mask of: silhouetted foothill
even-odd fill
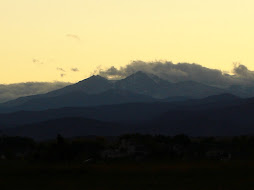
[[[57,144],[59,145],[63,145],[65,143],[65,139],[59,134],[57,136]]]
[[[177,144],[183,145],[187,145],[191,143],[191,141],[189,137],[183,134],[179,135],[177,135],[173,138],[173,142]]]

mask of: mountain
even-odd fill
[[[68,117],[78,117],[87,118],[109,122],[114,122],[128,124],[138,123],[142,123],[147,121],[151,121],[169,111],[176,112],[180,110],[189,111],[200,111],[200,112],[213,109],[223,109],[221,108],[236,106],[245,104],[249,104],[254,101],[251,99],[241,99],[232,95],[228,94],[222,94],[224,95],[212,96],[202,99],[184,101],[172,102],[152,102],[120,104],[99,106],[87,107],[69,107],[56,109],[52,109],[41,111],[22,111],[11,113],[0,114],[0,129],[5,128],[12,127],[34,123],[41,122],[54,119],[58,119]]]
[[[192,136],[229,136],[254,135],[254,121],[252,116],[248,113],[248,108],[243,109],[244,113],[238,114],[239,110],[232,108],[228,109],[224,109],[208,110],[201,112],[200,110],[192,111],[180,110],[172,112],[172,111],[168,112],[161,117],[154,121],[150,126],[154,124],[153,128],[153,132],[160,134],[173,135],[180,134],[184,134]]]
[[[171,84],[170,82],[166,81],[163,80],[154,75],[149,74],[149,75],[143,72],[139,71],[139,72],[133,74],[129,76],[124,79],[120,80],[115,83],[115,88],[127,90],[132,92],[146,95],[151,96],[155,98],[164,98],[168,96],[170,92],[169,92]]]
[[[113,88],[113,86],[112,82],[98,75],[94,75],[90,77],[75,84],[71,85],[68,86],[61,89],[50,92],[46,94],[47,97],[56,96],[57,96],[74,92],[82,92],[88,94],[98,94],[104,92]]]
[[[175,103],[165,103],[161,102],[153,103],[126,104],[120,105],[103,106],[87,108],[67,108],[55,110],[51,110],[36,112],[20,112],[9,114],[0,114],[0,123],[16,123],[14,128],[2,128],[2,133],[6,135],[17,136],[15,135],[31,137],[40,140],[54,138],[58,134],[68,137],[94,135],[113,136],[128,133],[133,133],[173,135],[182,134],[193,136],[229,136],[250,135],[254,135],[254,119],[253,115],[254,105],[254,99],[240,99],[239,98],[226,94],[219,96],[214,96],[197,101],[191,105],[187,102],[183,106],[183,102]],[[228,100],[226,104],[222,104],[226,100]],[[128,123],[132,118],[133,120]]]
[[[151,74],[147,74],[143,72],[139,71],[139,72],[133,74],[124,79],[120,80],[115,83],[115,88],[122,89],[137,93],[146,95],[151,96],[155,98],[162,99],[173,97],[203,98],[208,96],[221,94],[227,92],[226,90],[210,86],[196,82],[192,81],[187,81],[175,83],[171,83],[156,76]]]
[[[244,98],[250,98],[254,96],[254,85],[249,85],[245,86],[241,85],[233,85],[229,87],[228,90],[231,93]]]
[[[252,111],[254,110],[254,98],[244,99],[229,93],[230,90],[214,87],[192,81],[188,81],[173,83],[164,80],[154,75],[141,72],[137,72],[121,80],[115,81],[111,81],[99,76],[93,76],[77,83],[48,93],[20,98],[15,100],[0,104],[0,112],[6,112],[0,115],[0,128],[4,134],[11,135],[18,135],[32,137],[38,139],[45,139],[54,138],[58,132],[68,137],[80,135],[118,135],[124,133],[146,133],[170,135],[175,135],[181,133],[194,136],[230,136],[237,135],[254,134],[254,119]],[[233,91],[245,91],[237,87],[232,87]]]
[[[23,97],[13,100],[7,102],[2,104],[0,104],[0,107],[7,107],[5,108],[19,106],[29,101],[39,99],[43,99],[47,98],[56,97],[68,94],[74,94],[74,93],[86,95],[91,94],[96,94],[107,91],[108,90],[112,88],[112,83],[106,79],[98,75],[94,75],[90,77],[75,84],[67,86],[63,88],[49,92],[45,94],[41,94],[37,95]]]
[[[75,117],[69,118],[64,118],[46,121],[45,122],[37,123],[32,124],[15,128],[11,128],[2,130],[5,135],[14,136],[20,136],[29,137],[38,140],[47,140],[56,138],[57,135],[60,134],[65,137],[70,138],[70,137],[91,136],[96,135],[113,136],[121,134],[125,132],[125,129],[118,126],[118,124],[112,123],[103,122],[95,120]]]
[[[215,87],[210,86],[196,82],[192,81],[184,81],[182,82],[174,83],[171,87],[170,92],[170,96],[182,96],[196,98],[204,98],[209,96],[223,94],[227,92],[225,89],[222,89]]]
[[[205,97],[207,98],[199,99],[189,99],[185,101],[179,101],[178,106],[179,107],[182,109],[189,110],[206,110],[210,109],[219,108],[230,106],[234,106],[239,105],[249,100],[247,99],[243,99],[231,94],[226,93],[224,94],[216,95]]]
[[[37,122],[66,117],[81,117],[88,118],[105,121],[116,122],[132,123],[145,121],[153,119],[166,112],[170,110],[204,110],[218,108],[223,108],[229,106],[234,106],[244,104],[248,104],[254,101],[254,100],[250,99],[242,99],[233,95],[229,94],[224,94],[220,95],[210,96],[203,99],[197,99],[179,100],[171,102],[163,100],[154,102],[155,101],[148,101],[151,99],[149,98],[144,102],[129,103],[106,105],[102,105],[87,107],[82,107],[80,101],[77,102],[81,105],[74,107],[69,107],[53,109],[49,109],[40,111],[20,111],[12,113],[4,113],[0,114],[0,128],[7,127],[12,127],[18,125],[22,125]],[[109,91],[105,93],[104,98],[108,99],[106,94],[113,95]],[[115,99],[112,95],[113,99],[112,101],[116,101],[117,97]],[[144,101],[143,97],[142,95],[140,101]],[[78,98],[76,97],[73,99],[78,100]],[[88,95],[93,98],[95,96]],[[80,98],[83,98],[82,94]],[[102,103],[94,101],[96,103]],[[125,99],[124,102],[128,100]]]
[[[57,108],[70,107],[77,107],[105,105],[109,105],[125,103],[136,102],[151,102],[156,101],[152,98],[144,95],[137,94],[127,91],[115,89],[110,90],[106,91],[99,94],[87,94],[81,91],[75,91],[54,96],[43,95],[35,96],[37,97],[28,98],[21,104],[11,104],[16,106],[10,106],[10,104],[5,105],[1,108],[4,110],[14,111],[23,110],[41,110]]]
[[[188,106],[183,106],[176,110],[170,110],[166,112],[160,116],[152,122],[150,122],[150,126],[157,126],[153,127],[153,131],[163,134],[173,135],[181,133],[192,136],[229,136],[250,135],[254,135],[254,119],[253,115],[254,105],[254,98],[245,99],[241,99],[232,95],[224,94],[224,95],[209,97],[201,100],[197,100]],[[190,110],[190,105],[195,105],[191,108]]]
[[[169,103],[159,102],[151,103],[131,103],[125,104],[109,105],[90,107],[69,107],[56,109],[52,109],[40,111],[20,111],[12,113],[8,113],[0,114],[0,129],[9,127],[13,127],[21,125],[25,125],[49,120],[62,118],[69,117],[78,117],[87,118],[109,122],[128,123],[139,123],[147,120],[151,120],[166,112],[171,108],[177,107]]]
[[[166,102],[179,102],[191,100],[193,99],[190,97],[186,97],[188,96],[184,97],[186,96],[171,96],[173,97],[168,97],[161,100],[161,101]]]
[[[77,83],[48,93],[20,98],[1,104],[0,105],[0,112],[11,112],[21,110],[40,110],[54,108],[70,107],[91,106],[117,104],[135,102],[147,102],[164,101],[171,101],[172,102],[175,97],[180,97],[181,101],[184,100],[196,98],[203,98],[208,96],[221,94],[226,92],[225,90],[191,81],[175,83],[171,83],[160,78],[154,75],[141,72],[137,72],[121,80],[115,81],[111,81],[99,76],[93,76]]]

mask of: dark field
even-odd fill
[[[243,136],[227,138],[225,137],[211,137],[193,138],[183,135],[178,135],[173,137],[167,136],[157,136],[134,134],[130,134],[113,138],[97,137],[88,137],[69,139],[65,139],[59,134],[55,140],[41,142],[37,142],[27,138],[17,137],[10,137],[2,136],[0,143],[0,189],[29,190],[59,190],[99,189],[112,190],[117,189],[130,190],[168,189],[179,190],[185,189],[202,190],[250,190],[254,189],[254,136]]]
[[[1,189],[36,189],[40,190],[45,189],[72,189],[76,190],[83,189],[127,189],[149,189],[182,189],[209,190],[226,189],[230,190],[235,189],[254,189],[254,162],[250,161],[174,161],[168,161],[122,162],[103,163],[76,165],[66,164],[51,164],[27,163],[24,161],[19,161],[14,163],[9,161],[2,161],[0,164],[0,185]]]

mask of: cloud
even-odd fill
[[[234,67],[233,72],[237,77],[250,81],[254,81],[254,71],[247,70],[249,69],[245,66],[240,64],[235,64]]]
[[[71,71],[75,72],[79,72],[79,69],[77,68],[71,68]]]
[[[54,82],[50,83],[46,82],[28,82],[26,83],[19,83],[6,85],[2,84],[0,84],[0,103],[14,99],[24,96],[28,96],[33,95],[46,93],[54,90],[59,89],[71,84],[72,83],[58,82]]]
[[[81,41],[80,37],[78,35],[72,34],[66,34],[66,37],[74,39],[78,41]]]
[[[57,70],[62,72],[66,72],[63,68],[59,68],[58,66]]]
[[[65,77],[67,75],[63,73],[60,74],[61,77]]]
[[[34,64],[44,64],[44,62],[38,59],[33,58],[32,61]]]
[[[134,61],[126,66],[118,69],[113,66],[109,68],[104,70],[100,69],[95,72],[104,77],[111,79],[119,79],[124,78],[138,71],[142,71],[148,73],[156,75],[161,78],[173,82],[187,81],[189,80],[215,86],[226,87],[233,85],[245,85],[254,84],[254,72],[249,70],[246,66],[242,65],[235,65],[233,71],[233,75],[231,75],[224,73],[220,70],[207,68],[195,63],[189,64],[191,63],[182,63],[174,64],[171,62],[163,62],[159,61],[151,62],[138,61]]]

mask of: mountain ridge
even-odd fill
[[[20,110],[35,110],[65,107],[86,106],[92,106],[112,104],[127,103],[131,102],[160,101],[167,99],[169,101],[175,97],[182,97],[178,100],[204,98],[213,95],[223,94],[228,92],[227,90],[214,87],[192,81],[187,81],[175,83],[172,83],[162,79],[153,74],[149,74],[139,71],[123,79],[113,82],[105,78],[98,75],[94,75],[75,84],[70,85],[60,89],[43,94],[19,98],[15,100],[9,101],[0,105],[0,112],[10,112]]]

